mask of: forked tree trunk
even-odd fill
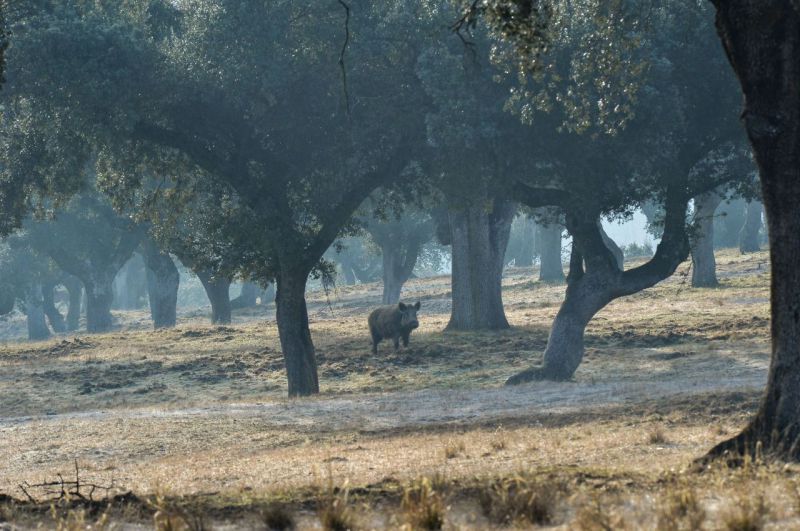
[[[152,321],[155,329],[172,327],[176,326],[177,310],[177,301],[180,278],[178,270],[169,254],[162,252],[152,240],[146,240],[143,245],[143,257],[146,267],[146,273],[148,297]]]
[[[219,275],[215,276],[211,272],[201,271],[196,274],[203,285],[212,308],[211,320],[212,324],[229,324],[231,321],[231,307],[229,294],[231,281]]]
[[[49,338],[51,334],[47,324],[43,304],[42,287],[41,283],[35,282],[28,289],[26,293],[25,305],[25,309],[28,333],[29,340],[43,340]]]
[[[503,309],[501,284],[505,253],[509,237],[514,208],[510,202],[496,200],[490,213],[481,205],[450,211],[452,257],[452,311],[447,330],[505,329],[510,328]]]
[[[745,97],[745,109],[742,115],[760,173],[763,199],[768,225],[771,266],[771,320],[772,354],[766,393],[756,416],[740,434],[718,445],[710,451],[709,458],[729,453],[754,455],[760,450],[766,455],[795,461],[800,459],[800,267],[800,211],[797,206],[800,202],[800,3],[789,0],[716,0],[718,32],[742,87]]]
[[[594,315],[614,299],[643,290],[668,277],[687,256],[689,249],[684,227],[685,202],[678,199],[673,199],[666,231],[656,253],[649,262],[627,271],[622,271],[614,254],[605,240],[601,226],[593,219],[588,218],[582,213],[567,213],[567,227],[573,238],[573,245],[565,299],[553,323],[544,354],[542,366],[523,371],[509,378],[505,384],[512,385],[543,379],[560,381],[570,379],[581,363],[584,355],[584,338],[585,328]]]
[[[307,309],[305,298],[305,289],[308,273],[302,268],[285,267],[277,279],[276,310],[276,317],[281,345],[287,373],[289,396],[308,396],[319,392],[319,385],[315,350],[310,334]]]
[[[105,332],[111,330],[113,326],[113,320],[111,312],[111,308],[113,300],[113,281],[116,271],[96,271],[91,277],[84,280],[87,301],[86,308],[86,319],[87,331],[91,333],[96,333]]]
[[[554,283],[562,283],[565,277],[564,276],[561,252],[562,248],[562,238],[563,226],[556,223],[552,223],[548,225],[542,225],[538,227],[538,236],[540,263],[540,273],[539,280],[543,282]]]
[[[696,230],[692,244],[692,287],[715,287],[719,284],[716,275],[716,264],[714,252],[714,214],[722,200],[722,196],[717,191],[711,190],[694,198],[694,212],[693,221]]]
[[[53,331],[57,333],[62,333],[66,332],[66,323],[64,317],[56,307],[54,299],[54,292],[56,284],[52,282],[48,282],[42,286],[42,291],[43,309]]]
[[[251,308],[257,306],[257,300],[260,289],[257,285],[251,282],[246,282],[242,284],[240,294],[231,301],[231,308],[234,309]]]
[[[66,320],[66,324],[67,330],[72,331],[78,330],[80,325],[81,309],[81,304],[83,292],[83,284],[78,278],[68,274],[62,283],[67,290],[69,295],[69,305]]]
[[[762,220],[763,206],[760,200],[753,200],[747,204],[745,220],[739,234],[739,249],[742,254],[751,253],[760,251],[760,232],[762,225]]]

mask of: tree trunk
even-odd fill
[[[282,269],[277,281],[276,316],[280,340],[288,378],[288,393],[290,397],[311,395],[319,392],[319,386],[315,350],[310,334],[305,295],[305,287],[308,274],[304,269],[287,267]]]
[[[246,282],[242,284],[240,295],[231,301],[231,308],[234,309],[251,308],[257,306],[257,302],[258,294],[260,289],[257,285],[250,282]]]
[[[538,235],[540,262],[540,273],[539,280],[543,282],[554,283],[560,283],[564,281],[563,265],[561,256],[562,244],[562,233],[563,229],[562,225],[556,223],[552,223],[548,225],[542,225],[538,227]]]
[[[261,305],[266,305],[275,301],[276,295],[276,290],[275,283],[271,282],[261,293]]]
[[[43,310],[54,332],[58,333],[62,333],[66,332],[66,325],[64,317],[56,307],[54,300],[54,290],[57,285],[49,281],[47,284],[43,285],[42,290]]]
[[[694,238],[691,254],[692,258],[692,287],[715,287],[719,284],[716,275],[716,265],[714,251],[714,214],[723,197],[716,191],[712,190],[694,198],[694,212],[693,221],[696,232]]]
[[[344,263],[340,263],[343,275],[345,279],[345,285],[351,286],[356,284],[356,277],[353,271],[352,267]]]
[[[113,282],[113,309],[127,310],[133,307],[132,302],[130,297],[131,291],[129,287],[130,261],[129,259],[118,272]]]
[[[49,338],[51,334],[46,321],[43,305],[44,305],[41,283],[33,283],[28,289],[26,293],[25,308],[29,340],[43,340]]]
[[[450,212],[452,251],[452,310],[448,330],[504,329],[510,328],[503,309],[502,294],[502,276],[506,246],[508,242],[514,210],[510,202],[495,200],[493,211],[489,212],[482,206],[474,206]]]
[[[80,323],[82,295],[83,295],[83,284],[78,278],[71,275],[67,275],[63,282],[63,284],[67,290],[69,295],[69,305],[66,320],[66,324],[67,330],[72,331],[78,330]]]
[[[383,289],[382,302],[386,305],[399,303],[402,288],[411,276],[421,249],[423,242],[413,235],[407,235],[402,241],[380,241],[382,252],[382,269]]]
[[[716,0],[717,28],[732,65],[741,83],[745,98],[744,122],[759,169],[770,244],[771,273],[771,321],[772,355],[766,392],[758,413],[742,433],[710,450],[709,457],[730,453],[756,455],[760,450],[764,455],[796,461],[800,458],[800,319],[800,225],[800,128],[800,4],[786,0]]]
[[[383,266],[382,273],[383,286],[382,299],[382,303],[386,305],[399,303],[401,290],[404,283],[407,279],[402,278],[400,249],[390,245],[388,245],[382,249],[382,262]]]
[[[91,278],[84,281],[86,292],[87,301],[86,310],[86,317],[87,331],[91,333],[97,333],[109,331],[113,325],[113,319],[111,313],[111,308],[113,300],[113,280],[116,272],[106,271],[104,272],[96,272]]]
[[[571,378],[583,359],[585,328],[594,315],[614,299],[643,290],[668,277],[687,256],[689,248],[685,233],[685,203],[674,191],[669,194],[674,196],[663,238],[653,258],[645,264],[626,271],[620,269],[617,259],[604,238],[602,227],[584,213],[567,213],[567,227],[574,240],[565,299],[553,323],[543,358],[543,365],[520,372],[507,380],[507,386],[542,379],[561,381]]]
[[[753,200],[747,204],[745,220],[743,225],[739,234],[739,249],[742,254],[756,252],[760,251],[760,233],[762,222],[763,204],[758,200]]]
[[[605,231],[602,225],[602,221],[598,218],[597,224],[604,243],[611,252],[614,257],[618,270],[624,270],[624,253],[620,247],[616,243]]]
[[[180,278],[178,270],[169,254],[162,252],[153,241],[148,239],[143,243],[143,257],[146,267],[147,290],[149,303],[154,329],[175,327],[176,323],[177,311],[177,300]]]
[[[229,324],[231,321],[231,307],[229,291],[230,291],[230,279],[225,278],[220,275],[215,276],[208,272],[202,271],[197,273],[198,278],[200,279],[212,307],[212,313],[211,320],[212,324]]]

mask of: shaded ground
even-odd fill
[[[645,491],[663,491],[666,471],[682,467],[740,427],[752,411],[765,382],[768,363],[768,278],[765,252],[741,257],[729,251],[718,256],[721,288],[694,290],[686,285],[685,269],[655,288],[611,304],[589,325],[586,360],[571,383],[536,383],[511,389],[501,387],[506,377],[539,360],[564,287],[538,284],[530,270],[511,270],[503,284],[511,330],[499,333],[440,333],[449,318],[448,278],[413,280],[403,298],[422,300],[421,325],[408,349],[397,352],[383,344],[377,356],[370,354],[365,315],[380,299],[379,285],[341,288],[328,299],[323,293],[310,293],[311,326],[320,361],[321,397],[288,401],[275,327],[268,309],[238,313],[232,327],[210,327],[186,316],[177,329],[153,332],[134,326],[105,335],[61,337],[44,343],[7,343],[0,354],[0,455],[12,456],[0,463],[0,491],[19,496],[18,483],[39,481],[73,469],[76,460],[87,474],[131,489],[139,496],[189,496],[205,508],[237,506],[235,519],[250,518],[264,500],[283,499],[314,526],[319,492],[328,483],[364,489],[372,503],[385,498],[395,505],[409,481],[423,476],[444,478],[452,503],[469,505],[448,517],[459,525],[486,527],[470,493],[486,478],[511,476],[521,471],[550,470],[583,493],[588,470],[607,487],[615,476]],[[391,511],[364,517],[379,519],[372,526],[390,526]],[[795,516],[782,508],[783,525]],[[642,515],[627,516],[642,523]],[[632,496],[634,487],[621,488]]]

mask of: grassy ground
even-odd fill
[[[536,383],[509,390],[501,387],[506,377],[539,360],[564,287],[538,284],[532,270],[510,270],[504,282],[504,298],[512,330],[499,333],[442,333],[449,314],[449,281],[444,277],[412,281],[403,296],[422,300],[421,324],[408,349],[396,353],[385,343],[377,356],[371,355],[365,317],[380,298],[378,285],[344,287],[331,294],[309,293],[312,333],[319,355],[322,395],[313,399],[289,400],[271,309],[238,313],[231,327],[207,327],[196,314],[183,316],[178,329],[154,332],[146,329],[141,313],[120,314],[121,329],[106,335],[61,337],[44,343],[6,343],[0,352],[0,451],[0,493],[26,498],[19,486],[73,475],[76,461],[82,477],[134,493],[108,516],[151,528],[155,511],[163,524],[205,524],[264,528],[264,521],[288,511],[302,528],[319,528],[323,519],[353,517],[361,528],[421,527],[443,514],[445,528],[477,528],[540,525],[584,529],[605,521],[610,527],[690,529],[693,519],[707,529],[737,529],[733,517],[760,518],[774,528],[800,527],[796,469],[765,465],[697,473],[687,467],[709,447],[740,429],[756,406],[768,364],[768,266],[766,253],[743,256],[727,251],[718,255],[720,288],[696,290],[687,285],[685,268],[657,287],[609,305],[588,327],[586,360],[571,383]],[[57,525],[69,511],[30,503],[2,505],[0,517],[25,525]],[[96,521],[106,509],[105,505],[87,507],[84,520]],[[47,498],[42,489],[28,489],[36,500]],[[738,498],[759,499],[765,503],[748,505]],[[81,518],[74,506],[69,519]]]

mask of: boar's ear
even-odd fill
[[[401,312],[405,312],[407,308],[405,304],[403,302],[399,302],[398,306]]]
[[[418,310],[419,310],[421,306],[421,302],[419,301],[417,301],[414,306],[415,309]]]

